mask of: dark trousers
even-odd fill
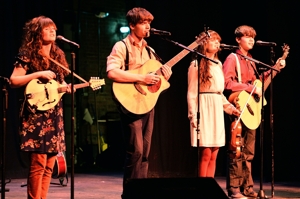
[[[124,172],[123,186],[125,185],[128,179],[137,178],[147,178],[148,170],[148,158],[150,151],[152,134],[153,130],[154,116],[154,109],[148,113],[141,115],[135,116],[121,113],[122,124],[123,128],[125,144],[126,152]]]
[[[248,129],[244,126],[243,125],[242,137],[244,145],[243,146],[242,150],[241,157],[237,159],[228,158],[228,164],[227,185],[227,189],[229,190],[233,188],[233,187],[237,187],[243,191],[243,189],[253,185],[252,173],[251,169],[251,164],[254,157],[255,149],[255,144],[256,130],[252,130]]]

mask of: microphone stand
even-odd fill
[[[242,54],[241,54],[237,52],[235,53],[241,56],[245,59],[247,59],[254,62],[255,63],[259,65],[261,65],[268,69],[275,70],[276,72],[280,72],[278,69],[274,68],[271,66],[257,60]]]
[[[274,123],[273,118],[274,120],[273,107],[273,74],[271,71],[270,93],[270,100],[269,104],[270,110],[270,121],[271,139],[271,196],[273,199],[274,195]],[[275,55],[274,48],[272,47],[270,47],[270,62],[273,66],[275,62],[274,59],[275,59]]]
[[[1,79],[6,80],[3,82],[3,86],[2,91],[4,92],[3,103],[3,130],[1,138],[2,138],[2,142],[1,161],[1,198],[5,199],[5,192],[7,192],[10,190],[5,188],[6,183],[5,180],[5,165],[6,161],[5,161],[6,143],[6,126],[7,119],[6,115],[8,108],[8,92],[5,85],[9,83],[9,79],[5,77],[0,76]],[[8,184],[10,181],[9,179]]]
[[[200,128],[199,130],[200,124],[200,73],[198,72],[198,82],[197,89],[198,95],[197,112],[197,125],[196,129],[197,135],[197,156],[198,154],[197,163],[198,167],[197,168],[197,178],[199,175],[199,168],[200,162],[199,162],[200,157],[199,146],[200,145],[199,141]],[[209,58],[202,54],[179,43],[174,41],[167,38],[162,38],[172,43],[177,46],[178,46],[195,54],[195,57],[197,57],[199,56],[208,60],[216,64],[218,63],[218,62],[210,58]],[[198,64],[198,71],[201,71],[200,70],[200,64]],[[208,36],[209,38],[209,35]]]
[[[261,110],[261,117],[260,134],[260,149],[261,153],[260,160],[260,189],[258,193],[258,197],[261,199],[265,199],[266,197],[263,188],[263,181],[262,183],[263,175],[263,145],[264,127],[264,108],[263,104],[264,90],[264,74],[265,68],[260,68],[262,80],[262,96],[261,105],[262,103]]]
[[[71,55],[71,92],[71,156],[71,178],[71,199],[74,199],[74,169],[75,171],[74,164],[74,157],[75,159],[74,152],[74,137],[75,139],[74,130],[74,119],[75,121],[74,114],[74,80],[75,62],[75,55],[74,48],[72,48]]]
[[[260,169],[260,189],[258,193],[258,197],[261,199],[265,199],[266,197],[263,188],[263,181],[262,183],[263,175],[263,143],[264,125],[264,105],[263,107],[264,99],[263,101],[264,95],[264,72],[267,68],[268,69],[274,70],[278,72],[280,71],[266,64],[254,59],[239,53],[236,54],[238,54],[246,59],[250,60],[259,65],[263,66],[265,66],[259,69],[262,71],[262,98],[261,102],[262,104],[261,112],[261,116],[260,135],[260,149],[261,153],[260,164],[261,162]],[[271,73],[272,75],[272,72]]]
[[[164,38],[165,40],[170,42],[177,46],[181,47],[182,48],[198,55],[201,56],[201,57],[213,62],[214,63],[218,64],[218,62],[210,58],[209,58],[206,56],[200,53],[193,49],[188,48],[188,47],[181,44],[172,40],[165,38]]]
[[[71,199],[74,199],[74,158],[74,136],[74,120],[75,122],[74,113],[74,76],[83,81],[83,82],[87,82],[86,81],[75,73],[74,74],[75,68],[75,57],[74,46],[78,47],[79,49],[79,45],[77,44],[75,45],[73,41],[73,43],[67,43],[70,45],[71,51],[71,69],[69,69],[59,63],[50,57],[45,55],[41,53],[42,56],[44,56],[54,63],[62,68],[67,71],[70,72],[71,76],[71,120],[71,152],[70,156],[71,166]]]

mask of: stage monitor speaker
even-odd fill
[[[158,178],[136,179],[132,179],[127,182],[124,186],[123,195],[122,199],[185,199],[229,199],[225,193],[219,185],[214,178],[206,178],[200,177],[198,178]]]

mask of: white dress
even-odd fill
[[[210,77],[211,85],[208,89],[201,86],[200,91],[200,121],[199,142],[199,146],[208,147],[220,147],[225,145],[224,110],[231,115],[233,106],[228,106],[229,103],[226,98],[223,94],[224,86],[224,77],[222,69],[222,65],[219,60],[218,64],[211,62],[210,69],[210,73],[212,77],[211,79]],[[187,96],[188,108],[188,116],[190,120],[196,120],[197,111],[198,91],[197,85],[198,81],[198,70],[197,61],[192,61],[189,68],[188,73],[188,92]],[[191,145],[197,148],[197,135],[196,128],[193,128],[190,124]],[[223,108],[225,105],[226,109]]]

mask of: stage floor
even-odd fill
[[[74,173],[74,198],[79,199],[116,199],[121,198],[122,188],[122,172],[101,172],[97,173],[87,173],[89,174],[81,173]],[[276,182],[274,187],[275,193],[273,198],[283,199],[284,198],[300,198],[300,183]],[[52,179],[52,183],[50,186],[48,197],[50,199],[67,199],[71,198],[71,178],[69,173],[68,177],[69,181],[66,186],[62,186],[59,181],[59,179]],[[22,179],[11,179],[11,182],[7,183],[5,187],[10,190],[7,192],[5,192],[5,198],[10,199],[26,199],[26,186],[21,186],[26,184],[26,178]],[[263,188],[265,195],[271,198],[271,183],[263,183]],[[225,192],[225,177],[215,177],[216,181]],[[258,191],[260,186],[259,181],[255,181],[255,190]],[[63,183],[66,183],[66,179],[64,179]]]

